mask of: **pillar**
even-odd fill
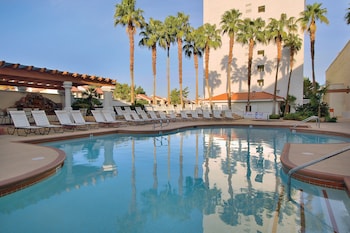
[[[102,86],[101,89],[103,92],[104,99],[103,100],[103,109],[109,110],[113,110],[112,101],[113,103],[113,92],[114,88],[110,86]]]
[[[65,96],[64,107],[63,109],[68,111],[72,110],[71,104],[72,104],[71,90],[72,86],[72,82],[68,81],[64,81],[63,84],[63,85],[65,92]]]

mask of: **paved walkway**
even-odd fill
[[[0,196],[7,194],[39,181],[48,176],[55,173],[56,169],[63,165],[65,157],[64,153],[56,149],[35,145],[35,143],[86,136],[91,134],[98,135],[108,133],[131,133],[135,132],[142,133],[166,132],[181,128],[197,126],[220,125],[250,125],[264,127],[293,127],[297,122],[293,121],[275,120],[262,121],[242,119],[243,120],[225,121],[216,120],[198,121],[190,121],[170,122],[169,125],[164,125],[161,129],[158,125],[155,129],[153,124],[123,126],[116,128],[106,128],[102,127],[85,131],[81,131],[58,133],[47,135],[31,135],[26,137],[13,135],[0,135]],[[325,155],[326,150],[323,145],[303,146],[296,146],[291,145],[284,152],[287,156],[288,160],[288,165],[295,166],[305,162],[307,157],[311,159]],[[350,151],[345,154],[327,161],[321,166],[311,167],[314,172],[321,172],[326,174],[332,174],[339,178],[338,176],[345,177],[350,177]],[[345,136],[346,135],[350,137],[350,120],[340,120],[336,123],[321,123],[319,127],[316,123],[306,123],[302,125],[308,127],[301,130],[321,133],[328,132],[333,134]],[[313,156],[306,157],[305,154],[312,154]],[[334,145],[338,148],[340,145]]]

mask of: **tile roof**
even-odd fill
[[[273,99],[273,94],[271,94],[267,92],[254,92],[254,91],[250,93],[250,99],[251,101],[258,100],[269,100]],[[234,101],[246,101],[248,98],[248,92],[242,92],[238,93],[232,93],[231,96],[231,100]],[[227,99],[227,94],[225,93],[218,95],[212,97],[212,101],[226,101]],[[281,102],[284,98],[280,96],[276,96],[278,101],[279,99]]]

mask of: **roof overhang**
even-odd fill
[[[62,86],[64,81],[72,82],[73,86],[89,85],[94,86],[115,86],[116,81],[109,78],[105,78],[97,76],[84,74],[72,73],[66,71],[62,71],[23,65],[19,64],[9,63],[4,61],[0,61],[0,85],[13,86],[20,86],[37,88],[52,89],[63,90],[64,88]]]

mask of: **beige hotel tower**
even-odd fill
[[[305,4],[305,0],[203,0],[203,24],[207,23],[216,24],[216,28],[221,28],[220,22],[221,18],[225,11],[232,9],[238,9],[242,14],[241,19],[249,18],[254,19],[260,17],[268,24],[270,18],[279,19],[282,13],[286,13],[288,18],[294,16],[297,20],[300,16],[300,12],[304,11]],[[277,46],[272,40],[269,44],[261,44],[257,43],[254,48],[252,68],[251,87],[251,93],[266,92],[273,95],[277,58]],[[227,34],[223,35],[221,33],[222,46],[216,50],[210,49],[209,74],[209,80],[212,90],[212,96],[216,96],[221,94],[226,93],[227,79],[226,65],[227,61],[229,39]],[[247,76],[248,54],[248,46],[239,43],[235,41],[233,51],[233,67],[231,73],[231,91],[234,93],[248,93]],[[296,104],[302,104],[303,98],[303,74],[304,52],[304,44],[299,52],[295,55],[293,71],[289,93],[297,98]],[[278,73],[277,96],[286,97],[289,72],[289,48],[283,48],[279,74]],[[259,103],[251,103],[252,112],[268,112],[272,110],[266,109],[266,105],[259,105]],[[299,28],[298,32],[300,37],[304,42],[304,34]],[[209,97],[204,83],[204,90],[205,99]]]

